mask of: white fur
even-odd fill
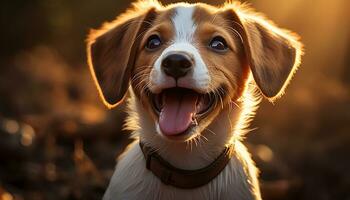
[[[174,15],[172,19],[173,25],[176,33],[172,42],[170,46],[166,48],[155,62],[154,67],[151,72],[150,81],[150,90],[155,93],[160,93],[163,89],[177,86],[192,89],[202,93],[208,92],[210,80],[208,69],[203,60],[197,48],[193,44],[193,35],[196,29],[196,25],[193,20],[192,16],[194,11],[194,6],[187,6],[185,7],[180,7],[176,8]],[[166,75],[161,68],[161,64],[163,59],[168,55],[177,52],[182,52],[188,54],[194,61],[194,65],[193,70],[189,72],[186,76],[179,78],[176,83],[175,79]]]
[[[134,131],[136,140],[120,158],[108,188],[104,196],[104,200],[122,199],[127,200],[147,199],[152,200],[174,200],[178,199],[185,200],[233,199],[238,200],[261,200],[259,187],[257,179],[257,170],[247,150],[240,140],[241,135],[246,124],[254,114],[259,100],[255,99],[251,102],[254,98],[251,91],[246,90],[239,105],[228,105],[214,118],[200,123],[195,131],[199,133],[196,138],[187,143],[174,142],[163,138],[159,133],[159,128],[150,115],[144,108],[137,98],[132,95],[129,102],[129,117],[127,121],[127,126]],[[210,81],[208,70],[199,52],[193,44],[193,37],[196,27],[192,18],[194,7],[187,6],[176,8],[176,12],[172,19],[176,34],[172,44],[164,50],[154,65],[150,78],[150,91],[157,93],[166,88],[175,86],[175,80],[165,75],[161,69],[161,62],[165,55],[177,51],[185,52],[194,58],[195,64],[192,72],[178,80],[178,84],[183,87],[188,87],[200,91],[206,91]],[[165,185],[150,171],[146,169],[144,156],[138,144],[139,140],[152,147],[171,164],[181,169],[198,169],[206,166],[213,162],[228,144],[234,144],[234,155],[223,171],[207,185],[193,189],[181,189]]]
[[[192,42],[193,40],[193,34],[194,34],[197,27],[193,19],[193,14],[195,9],[194,6],[184,6],[182,7],[177,7],[175,11],[175,13],[172,19],[173,24],[176,32],[175,42]]]
[[[130,115],[127,121],[127,126],[132,129],[136,129],[134,133],[137,139],[120,158],[113,176],[104,197],[104,200],[120,199],[167,199],[171,200],[180,199],[184,200],[189,199],[227,199],[244,200],[261,200],[260,193],[257,177],[257,170],[245,146],[239,141],[243,130],[239,130],[248,122],[255,112],[259,99],[255,99],[251,91],[247,90],[242,98],[245,99],[237,106],[229,106],[223,109],[216,118],[211,121],[207,129],[203,130],[201,134],[206,136],[207,140],[199,140],[197,144],[190,144],[174,142],[166,140],[156,133],[156,129],[150,115],[146,111],[138,100],[133,95],[129,102],[130,111]],[[138,144],[139,139],[148,145],[158,150],[158,153],[173,165],[183,169],[197,169],[208,165],[219,155],[227,144],[233,143],[235,151],[234,155],[229,163],[221,173],[207,185],[197,188],[189,190],[177,188],[165,185],[145,167],[145,160]]]
[[[179,200],[214,200],[218,199],[223,200],[230,200],[234,199],[239,200],[246,200],[261,199],[257,195],[256,188],[252,187],[252,182],[257,181],[250,178],[255,176],[256,172],[255,168],[246,150],[242,144],[238,141],[236,144],[242,152],[237,152],[238,156],[244,155],[246,157],[233,157],[223,171],[213,180],[207,185],[197,188],[189,190],[187,189],[181,189],[162,184],[159,179],[152,174],[145,166],[145,160],[136,140],[132,145],[130,149],[124,157],[120,159],[107,190],[103,199],[108,200],[120,199],[127,200],[136,200],[140,199],[147,200]],[[251,171],[247,171],[247,169],[254,169]]]

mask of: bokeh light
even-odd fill
[[[88,71],[85,53],[85,38],[89,29],[99,27],[102,22],[111,20],[129,6],[130,2],[126,0],[82,1],[71,1],[37,0],[39,1],[7,1],[2,4],[0,13],[2,26],[0,41],[3,47],[0,51],[0,199],[100,199],[113,172],[116,158],[130,141],[128,131],[122,131],[122,124],[125,117],[124,106],[108,111],[101,103]],[[331,1],[327,0],[308,1],[298,0],[279,1],[275,0],[251,0],[246,2],[282,27],[289,29],[299,34],[305,46],[305,51],[300,68],[288,87],[285,95],[273,104],[264,99],[245,141],[261,172],[260,178],[265,199],[350,199],[350,161],[348,153],[350,149],[350,38],[349,13],[350,1],[346,0]],[[223,0],[202,0],[212,4],[222,4]],[[177,1],[163,0],[164,4]]]

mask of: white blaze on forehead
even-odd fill
[[[175,36],[175,42],[183,41],[192,42],[193,39],[193,35],[196,29],[196,25],[193,20],[194,6],[184,6],[180,7],[177,7],[175,10],[174,16],[172,17],[172,21],[174,26],[176,35]]]

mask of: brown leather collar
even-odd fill
[[[209,165],[203,168],[196,170],[185,170],[177,168],[173,166],[158,155],[155,150],[147,146],[140,142],[140,146],[146,160],[146,168],[152,172],[156,176],[165,184],[174,186],[179,188],[188,189],[199,187],[208,183],[216,177],[226,166],[231,158],[233,154],[233,145],[226,147],[222,153]]]

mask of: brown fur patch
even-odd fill
[[[129,81],[135,61],[137,53],[137,48],[139,45],[140,41],[138,37],[146,30],[150,27],[149,21],[152,21],[156,15],[154,9],[152,7],[144,13],[137,16],[129,15],[115,21],[112,29],[108,30],[103,28],[101,30],[92,32],[89,37],[88,54],[90,69],[93,77],[99,90],[101,98],[108,107],[113,107],[120,103],[129,87]]]
[[[246,58],[252,72],[255,82],[260,89],[263,95],[271,100],[273,100],[281,96],[300,63],[301,56],[303,53],[303,49],[302,45],[299,41],[299,37],[295,34],[283,29],[279,28],[273,23],[260,14],[245,6],[238,5],[229,5],[224,8],[226,9],[225,14],[226,18],[231,20],[233,26],[241,36],[245,50]]]
[[[240,38],[233,32],[231,24],[225,17],[221,10],[216,10],[212,7],[197,7],[193,17],[197,25],[197,29],[194,35],[197,46],[208,68],[210,76],[212,79],[211,87],[214,89],[224,86],[227,92],[227,100],[234,101],[240,96],[244,89],[245,83],[249,74],[249,69],[244,59],[244,51]],[[229,50],[224,53],[218,53],[209,48],[210,41],[217,36],[221,36],[226,40]]]

